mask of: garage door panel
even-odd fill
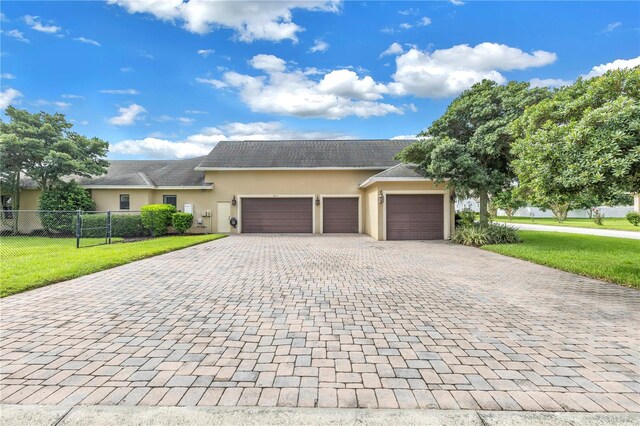
[[[323,200],[323,214],[322,218],[323,226],[322,233],[359,233],[359,199],[356,197],[325,197]]]
[[[313,229],[313,209],[312,198],[243,198],[241,208],[241,229],[243,233],[311,233]]]
[[[386,196],[387,212],[386,227],[388,240],[428,240],[444,238],[444,196],[440,194],[409,194],[395,195],[390,194]]]

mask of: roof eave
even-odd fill
[[[281,170],[294,171],[298,170],[302,171],[307,170],[311,170],[315,171],[322,170],[383,170],[392,166],[370,166],[354,167],[355,166],[348,167],[207,167],[199,166],[194,169],[196,171],[259,171],[263,170],[270,171],[276,171]]]
[[[420,177],[379,177],[377,178],[373,177],[366,180],[358,186],[361,190],[375,183],[380,182],[404,182],[415,181],[419,182],[421,181],[425,181],[433,182],[433,180],[428,178]]]
[[[213,184],[208,185],[203,185],[181,186],[159,186],[137,185],[80,185],[86,189],[139,189],[162,190],[209,190],[213,189]]]

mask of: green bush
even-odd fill
[[[521,240],[517,233],[515,228],[506,225],[493,224],[486,226],[474,225],[462,226],[456,229],[452,239],[453,242],[459,244],[478,247],[485,245],[496,244],[505,244],[520,243]]]
[[[167,229],[172,223],[172,215],[177,212],[176,208],[169,204],[153,204],[151,205],[142,206],[141,211],[142,223],[146,228],[151,230],[153,236],[159,236],[167,234]]]
[[[458,213],[459,218],[458,225],[462,227],[468,226],[472,226],[474,224],[478,214],[470,209],[465,208],[459,212]]]
[[[626,218],[632,225],[636,226],[640,226],[640,212],[635,212],[631,211],[633,212],[629,212],[626,214]]]
[[[111,214],[111,237],[116,237],[125,238],[149,236],[150,232],[143,224],[141,215],[133,214]],[[86,214],[81,216],[83,230],[81,235],[86,238],[100,238],[105,237],[106,232],[107,214]],[[74,218],[73,224],[75,230],[76,219]]]
[[[45,231],[53,233],[75,233],[74,219],[76,215],[74,211],[78,210],[87,211],[95,211],[96,206],[88,191],[81,187],[76,182],[72,181],[67,183],[63,182],[57,184],[54,188],[44,191],[41,195],[39,200],[40,220]]]
[[[183,234],[192,226],[193,220],[193,215],[189,213],[174,213],[172,216],[172,223],[174,228],[178,233]]]

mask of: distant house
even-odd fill
[[[283,140],[279,141],[226,141],[218,143],[207,156],[185,160],[113,160],[106,174],[92,179],[83,179],[78,182],[90,191],[99,211],[133,211],[152,203],[168,203],[193,214],[201,231],[225,233],[365,233],[378,240],[449,239],[454,223],[454,211],[450,189],[425,178],[411,165],[400,164],[393,156],[412,142],[396,140],[302,140]],[[37,209],[38,191],[26,189],[22,197],[21,209]]]

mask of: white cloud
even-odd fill
[[[205,111],[199,110],[185,110],[184,112],[185,114],[194,115],[208,115],[209,113]]]
[[[156,121],[161,122],[163,122],[176,121],[182,124],[190,124],[196,121],[195,120],[195,119],[188,117],[175,117],[168,115],[162,115],[153,119]]]
[[[293,10],[298,9],[314,11],[337,12],[340,4],[340,0],[278,1],[223,1],[191,0],[187,2],[180,0],[159,1],[155,0],[107,0],[111,4],[116,4],[124,8],[130,13],[148,13],[163,21],[174,22],[179,21],[187,31],[199,34],[206,34],[218,28],[228,28],[234,30],[239,40],[249,42],[256,40],[266,40],[277,41],[289,39],[296,42],[298,33],[304,29],[292,21]]]
[[[459,0],[449,0],[450,3],[456,6],[461,6],[465,4],[463,1]]]
[[[251,66],[259,70],[272,73],[279,72],[284,72],[286,68],[286,61],[273,55],[259,54],[253,57],[249,62]]]
[[[412,24],[408,23],[402,23],[398,26],[402,29],[405,30],[412,28]]]
[[[349,116],[366,117],[387,115],[391,113],[402,114],[402,109],[391,104],[375,102],[388,92],[388,88],[383,84],[376,83],[370,76],[361,78],[353,71],[345,69],[322,73],[315,69],[307,70],[297,69],[287,70],[287,65],[285,61],[273,55],[257,55],[249,62],[256,70],[264,71],[264,75],[252,76],[230,71],[225,73],[220,81],[229,87],[237,89],[242,100],[249,106],[252,111],[304,117],[321,117],[331,119],[339,119]],[[199,82],[221,85],[200,79]]]
[[[68,108],[71,104],[67,102],[59,101],[48,101],[44,99],[37,99],[33,104],[38,107],[43,106],[55,106],[59,108],[64,109]]]
[[[145,108],[139,105],[134,103],[127,107],[122,107],[118,109],[119,115],[110,118],[109,121],[111,124],[119,126],[125,126],[134,124],[137,119],[138,119],[140,114],[146,112]]]
[[[338,133],[315,131],[301,131],[284,128],[280,122],[253,122],[247,123],[234,122],[214,127],[203,128],[200,133],[194,134],[180,140],[171,140],[158,137],[149,137],[138,140],[126,140],[110,145],[110,151],[114,153],[150,158],[190,158],[205,155],[220,141],[231,140],[263,140],[286,139],[349,139],[353,136]]]
[[[409,9],[406,9],[398,11],[399,14],[405,16],[414,15],[418,14],[419,10],[417,9],[411,8],[407,8]]]
[[[640,56],[630,59],[621,59],[615,60],[609,63],[603,64],[598,65],[593,67],[590,72],[582,76],[587,79],[599,76],[604,74],[605,72],[616,69],[632,68],[640,65]]]
[[[400,44],[396,42],[393,42],[385,51],[380,54],[379,58],[389,55],[398,55],[404,53],[404,50]]]
[[[64,94],[60,96],[65,99],[84,99],[84,96],[72,94]]]
[[[126,73],[132,72],[135,70],[131,67],[121,67],[120,70],[121,72]]]
[[[413,140],[417,139],[416,135],[398,135],[391,138],[389,139],[394,140]]]
[[[316,52],[324,52],[328,50],[329,48],[329,44],[324,41],[320,39],[316,39],[313,46],[309,49],[309,52],[315,53]]]
[[[0,22],[9,22],[9,20],[4,13],[0,12]]]
[[[59,32],[62,28],[54,25],[43,25],[40,20],[38,16],[25,15],[24,18],[25,23],[30,26],[33,30],[50,34],[55,34]]]
[[[227,87],[228,85],[224,82],[216,79],[196,78],[196,81],[200,83],[211,85],[213,87],[217,89],[221,89]]]
[[[203,57],[207,57],[212,54],[215,53],[215,50],[211,49],[199,49],[201,50],[197,50],[197,54]]]
[[[1,74],[0,75],[0,79],[11,80],[16,78],[15,75],[8,73],[3,73]]]
[[[432,53],[414,48],[396,58],[396,71],[393,77],[396,82],[389,85],[391,92],[398,95],[410,94],[421,97],[444,97],[456,95],[484,79],[489,79],[503,84],[507,80],[499,71],[518,70],[542,66],[552,63],[557,59],[555,53],[538,50],[530,54],[519,49],[500,44],[484,42],[472,47],[466,44],[453,46],[447,49],[436,50]]]
[[[15,39],[23,42],[27,43],[31,42],[26,38],[22,32],[16,29],[14,29],[9,31],[5,32],[6,35]]]
[[[614,31],[622,26],[622,23],[620,22],[615,22],[607,25],[602,31],[604,33],[609,33]]]
[[[418,23],[419,26],[427,26],[431,24],[432,22],[431,18],[425,16],[421,18],[421,19]]]
[[[541,87],[549,87],[554,88],[571,85],[573,82],[569,80],[557,79],[544,79],[534,78],[529,81],[530,85],[534,88]]]
[[[141,93],[137,90],[135,89],[104,89],[99,91],[99,92],[104,94],[125,95],[137,95]]]
[[[15,89],[11,88],[7,88],[6,90],[0,92],[0,109],[4,109],[11,104],[18,98],[22,97],[22,93]]]
[[[74,40],[84,43],[89,44],[100,47],[101,45],[100,43],[94,40],[88,38],[82,37],[76,37],[78,38],[74,38]]]

